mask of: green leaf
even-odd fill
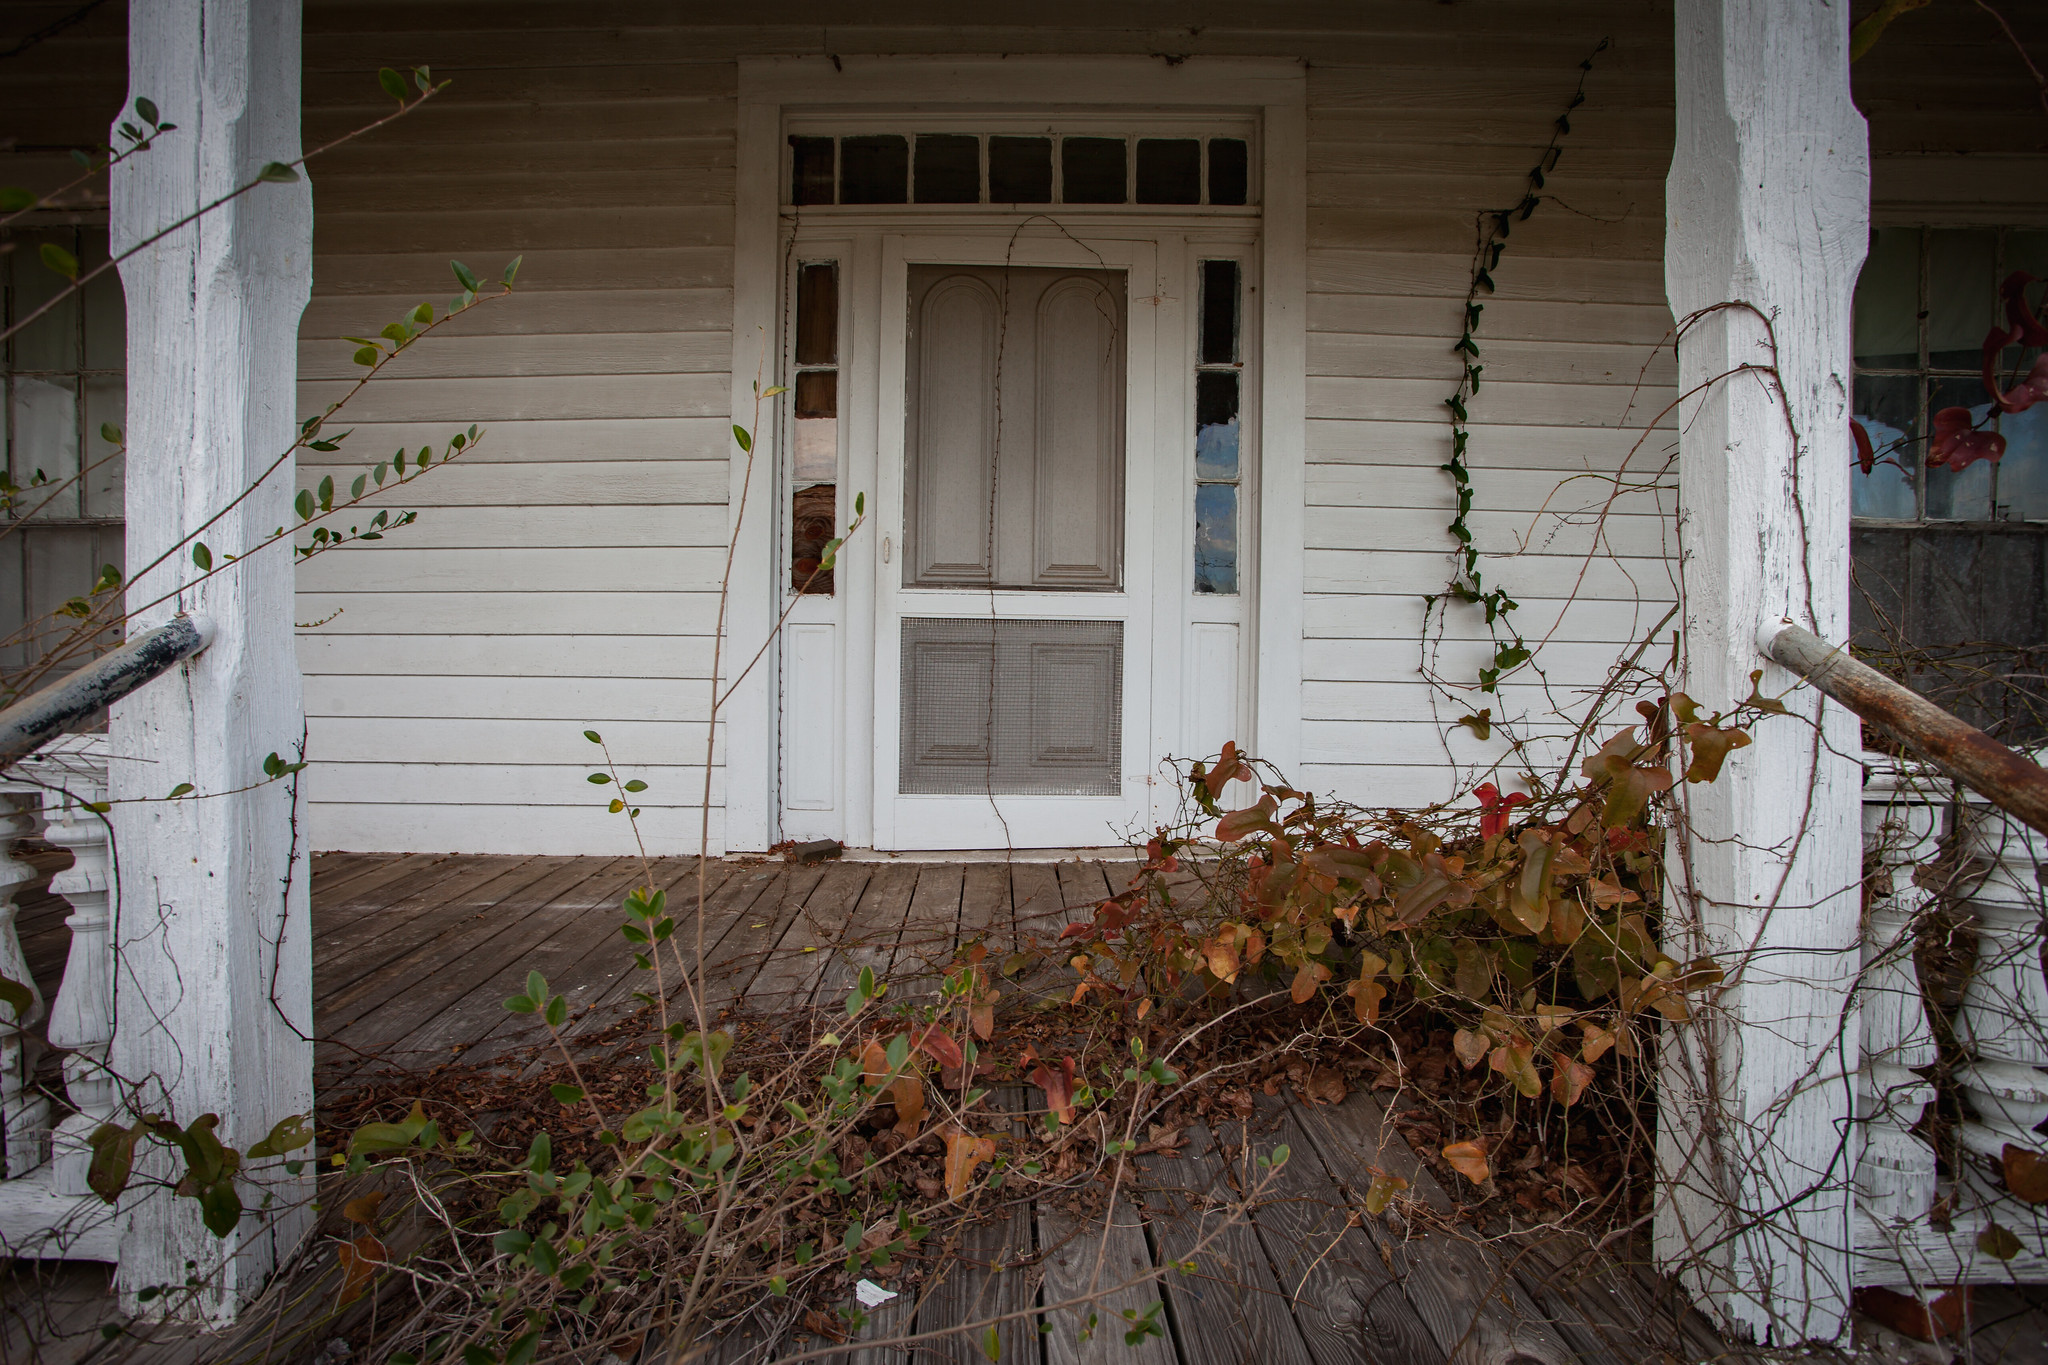
[[[197,567],[204,572],[210,572],[212,568],[212,558],[210,550],[202,541],[194,544],[192,551],[192,560]]]
[[[195,789],[192,783],[187,782],[178,784],[169,792],[167,799],[176,799],[191,792]]]
[[[259,181],[269,183],[293,183],[300,179],[299,173],[291,166],[280,162],[272,161],[264,164],[256,176]]]
[[[222,1178],[201,1190],[199,1196],[203,1224],[218,1237],[225,1238],[235,1231],[241,1218],[243,1208],[231,1175]]]
[[[557,1083],[550,1086],[551,1093],[558,1102],[568,1105],[576,1103],[584,1098],[585,1091],[574,1085]]]
[[[433,309],[430,303],[422,302],[416,307],[411,316],[415,323],[424,326],[432,323],[433,318]]]
[[[101,438],[111,444],[118,445],[122,444],[124,438],[122,429],[110,422],[101,424],[100,431]]]
[[[538,1007],[533,999],[525,995],[519,995],[506,998],[503,1002],[503,1006],[507,1011],[520,1014],[530,1014],[535,1012]]]
[[[543,975],[537,970],[530,970],[526,980],[526,993],[537,1001],[543,1001],[547,999],[549,992],[547,983]]]
[[[318,496],[319,504],[322,510],[331,510],[334,490],[332,476],[323,476],[318,488]]]
[[[1994,1221],[1988,1223],[1975,1240],[1978,1250],[2001,1261],[2011,1261],[2025,1249],[2020,1240],[2012,1231]]]
[[[594,744],[601,744],[603,742],[599,733],[593,730],[585,730],[583,733],[586,739]]]
[[[351,500],[360,499],[364,494],[367,482],[367,475],[358,475],[353,481],[351,487]]]
[[[92,1133],[88,1140],[93,1153],[87,1176],[88,1186],[108,1204],[115,1203],[128,1182],[132,1169],[134,1145],[146,1130],[146,1124],[139,1122],[131,1128],[123,1128],[113,1124],[103,1124]]]
[[[566,1022],[568,1007],[565,996],[557,996],[548,1002],[544,1017],[547,1023],[552,1027],[559,1028]]]
[[[630,793],[637,793],[648,789],[648,784],[641,780],[635,779],[625,782],[623,789]]]
[[[1001,1356],[1001,1346],[997,1327],[992,1323],[986,1330],[980,1344],[980,1352],[991,1362],[999,1361]]]
[[[857,492],[854,502],[854,509],[857,517],[864,516],[864,492]]]
[[[45,242],[40,247],[40,256],[43,263],[51,270],[75,281],[81,268],[76,257],[55,243]]]
[[[314,1140],[314,1132],[306,1115],[292,1115],[276,1123],[266,1137],[248,1149],[246,1156],[251,1160],[282,1155],[305,1146]]]
[[[383,68],[378,73],[379,84],[385,92],[402,104],[406,102],[408,94],[404,79],[395,69]]]
[[[515,1340],[505,1356],[505,1365],[529,1365],[536,1355],[540,1342],[540,1332],[533,1329]]]
[[[751,434],[744,428],[736,424],[732,428],[735,440],[743,452],[751,453],[753,446],[753,440]]]
[[[412,73],[416,87],[423,93],[429,92],[432,87],[429,67],[420,66],[412,69]]]
[[[516,256],[506,267],[502,275],[502,284],[509,289],[513,284],[523,259],[523,255]]]
[[[160,124],[159,111],[157,106],[148,97],[137,97],[133,104],[138,115],[146,122],[154,126]]]
[[[464,1365],[502,1365],[494,1353],[474,1342],[464,1346],[462,1354]]]
[[[476,276],[462,262],[455,260],[451,260],[450,264],[453,273],[464,290],[468,293],[474,294],[479,289],[479,282]]]
[[[302,489],[298,493],[293,506],[303,521],[311,520],[316,510],[316,504],[311,490]]]
[[[587,781],[592,784],[601,785],[609,783],[612,779],[609,774],[599,772],[595,772],[588,775]]]
[[[26,190],[16,187],[0,187],[0,212],[18,212],[33,206],[37,201],[37,196]]]
[[[375,366],[383,356],[381,349],[372,345],[364,345],[354,352],[353,357],[354,363],[364,366]]]

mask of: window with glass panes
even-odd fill
[[[1852,515],[1858,522],[2048,522],[2048,404],[2021,413],[1994,415],[1982,378],[1984,340],[1991,329],[2006,323],[1997,285],[2016,269],[2048,277],[2048,231],[2029,229],[1947,229],[1892,227],[1875,230],[1856,291],[1854,413],[1871,438],[1878,459],[1871,473],[1852,472]],[[1927,467],[1928,437],[1935,412],[1959,406],[2006,438],[2002,460],[1975,462],[1960,470]],[[2008,371],[2022,357],[2015,347],[2002,356],[2001,371]]]
[[[108,271],[71,294],[6,342],[0,353],[6,468],[16,490],[7,496],[0,550],[0,673],[24,667],[41,656],[56,635],[36,628],[71,599],[88,594],[108,566],[123,569],[123,458],[102,431],[123,424],[125,397],[125,306],[117,272]],[[60,296],[69,282],[45,266],[39,249],[47,241],[73,254],[87,270],[107,259],[107,230],[103,225],[13,229],[0,236],[10,249],[0,253],[0,312],[9,327]]]

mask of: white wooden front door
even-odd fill
[[[1152,242],[893,236],[883,241],[874,659],[874,837],[877,848],[1093,846],[1121,842],[1149,825],[1155,768],[1163,752],[1156,726],[1154,589],[1162,570],[1156,491],[1157,250]]]

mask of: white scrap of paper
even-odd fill
[[[874,1308],[898,1296],[898,1292],[889,1290],[863,1277],[856,1283],[856,1297],[865,1308]]]

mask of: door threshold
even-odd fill
[[[1140,860],[1141,850],[1128,844],[1096,847],[934,850],[893,851],[848,847],[841,860],[867,863],[904,862],[950,864],[1011,863],[1046,864],[1084,860],[1125,862]]]

